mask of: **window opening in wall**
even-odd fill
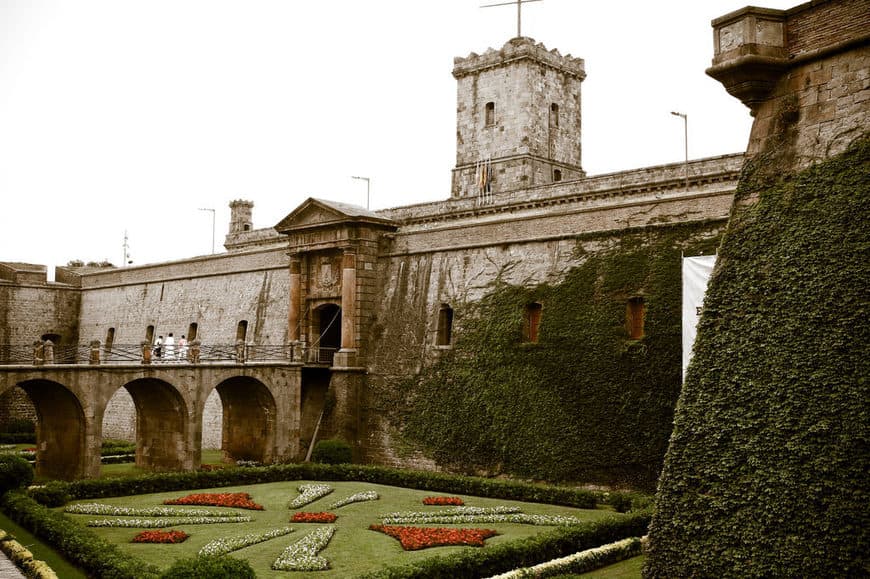
[[[495,102],[488,102],[485,106],[485,122],[486,126],[493,126],[495,123]]]
[[[198,325],[197,323],[191,323],[188,330],[187,335],[187,341],[191,342],[196,339],[197,339]]]
[[[154,327],[153,325],[149,325],[146,329],[145,341],[149,344],[153,343],[154,339]]]
[[[452,344],[452,334],[453,310],[448,304],[442,304],[439,313],[437,331],[437,338],[436,345],[445,346]]]
[[[54,333],[46,333],[41,336],[42,341],[50,340],[53,344],[57,345],[61,339],[61,335]]]
[[[562,180],[562,173],[560,169],[554,169],[553,172],[553,180],[554,182],[558,182]]]
[[[644,335],[645,303],[643,297],[633,297],[628,300],[626,308],[626,329],[630,339],[635,340],[643,339]]]
[[[523,342],[538,343],[539,329],[542,311],[542,304],[534,302],[527,305],[525,311],[523,329]]]
[[[249,225],[251,224],[244,224],[243,229],[245,231],[249,231],[251,226]]]
[[[106,351],[111,351],[113,345],[115,334],[115,328],[111,327],[107,330],[104,347]]]
[[[243,320],[238,323],[237,329],[236,342],[241,341],[246,341],[246,336],[247,332],[248,324],[247,320]]]
[[[554,127],[559,127],[559,104],[553,103],[550,107],[550,125]]]

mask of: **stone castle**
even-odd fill
[[[463,311],[487,297],[495,283],[524,287],[560,283],[568,272],[609,251],[627,234],[649,235],[683,226],[689,232],[675,243],[676,254],[698,242],[716,245],[726,225],[745,156],[741,153],[594,176],[584,174],[581,153],[581,85],[585,77],[584,60],[549,49],[529,38],[517,37],[498,49],[455,59],[453,74],[457,81],[457,154],[449,199],[379,211],[311,197],[271,228],[253,228],[253,201],[233,200],[225,253],[151,265],[104,269],[57,268],[54,282],[47,283],[45,267],[9,262],[0,264],[0,343],[9,345],[0,355],[0,392],[4,392],[6,416],[30,412],[39,417],[39,460],[67,462],[59,474],[67,478],[98,474],[100,438],[109,436],[138,440],[137,463],[156,468],[197,468],[202,447],[222,447],[229,458],[269,461],[303,459],[315,439],[339,438],[351,443],[358,461],[429,468],[449,468],[401,436],[402,426],[388,413],[392,393],[451,351],[462,334]],[[785,11],[752,12],[756,28],[730,23],[716,28],[717,56],[711,74],[727,76],[728,89],[744,99],[753,73],[744,63],[728,68],[747,51],[760,50],[765,63],[784,58]],[[607,297],[617,313],[602,338],[633,347],[655,339],[658,325],[675,323],[673,311],[661,311],[645,276]],[[231,351],[211,365],[185,357],[172,365],[112,360],[113,351],[141,349],[169,331],[200,343],[203,352]],[[552,304],[533,301],[519,305],[517,343],[544,344]],[[15,355],[37,341],[51,340],[55,362],[37,367]],[[651,383],[645,388],[670,391],[670,405],[653,418],[669,424],[679,388],[679,369],[665,384]],[[830,92],[819,98],[819,115],[833,114],[838,104]],[[800,12],[814,16],[832,2],[815,2]],[[826,37],[806,40],[808,51],[830,42]],[[657,449],[658,458],[643,467],[656,472],[664,453]],[[648,444],[659,450],[667,444],[666,433]],[[763,140],[764,129],[755,127],[753,143]],[[91,343],[90,358],[74,352]],[[258,361],[256,351],[274,353]]]

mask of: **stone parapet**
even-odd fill
[[[575,181],[541,186],[504,194],[492,194],[489,203],[483,204],[476,198],[454,198],[449,200],[405,206],[381,211],[379,214],[400,224],[400,234],[407,227],[425,222],[438,222],[473,218],[494,214],[510,215],[525,207],[542,207],[550,205],[562,205],[592,198],[604,200],[628,200],[633,197],[641,197],[651,192],[678,191],[685,183],[685,163],[676,163],[626,171],[604,174]],[[744,159],[743,153],[713,157],[692,161],[688,165],[690,191],[698,192],[697,188],[712,183],[727,183],[736,184]]]
[[[98,289],[119,286],[225,275],[285,268],[287,263],[286,246],[261,249],[206,256],[176,261],[107,270],[82,274],[82,289]]]

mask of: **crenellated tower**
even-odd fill
[[[510,40],[498,51],[490,49],[481,55],[473,53],[465,58],[455,57],[453,74],[457,81],[457,158],[452,181],[452,197],[471,197],[503,192],[580,178],[585,175],[581,165],[581,84],[585,77],[584,61],[546,48],[529,37],[517,37]]]

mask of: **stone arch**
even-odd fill
[[[275,459],[277,405],[274,397],[269,389],[257,379],[246,376],[236,376],[223,381],[216,388],[223,406],[222,439],[222,449],[226,460],[250,460],[262,463],[272,463]]]
[[[85,476],[86,422],[82,404],[73,392],[60,383],[42,379],[22,381],[19,385],[29,396],[35,408],[37,416],[36,438],[37,442],[36,475],[65,480],[71,480]]]
[[[140,378],[123,385],[132,397],[136,412],[135,426],[136,442],[136,467],[157,471],[180,470],[194,466],[190,460],[191,453],[187,443],[190,426],[188,418],[187,404],[177,389],[165,381],[153,378]]]

